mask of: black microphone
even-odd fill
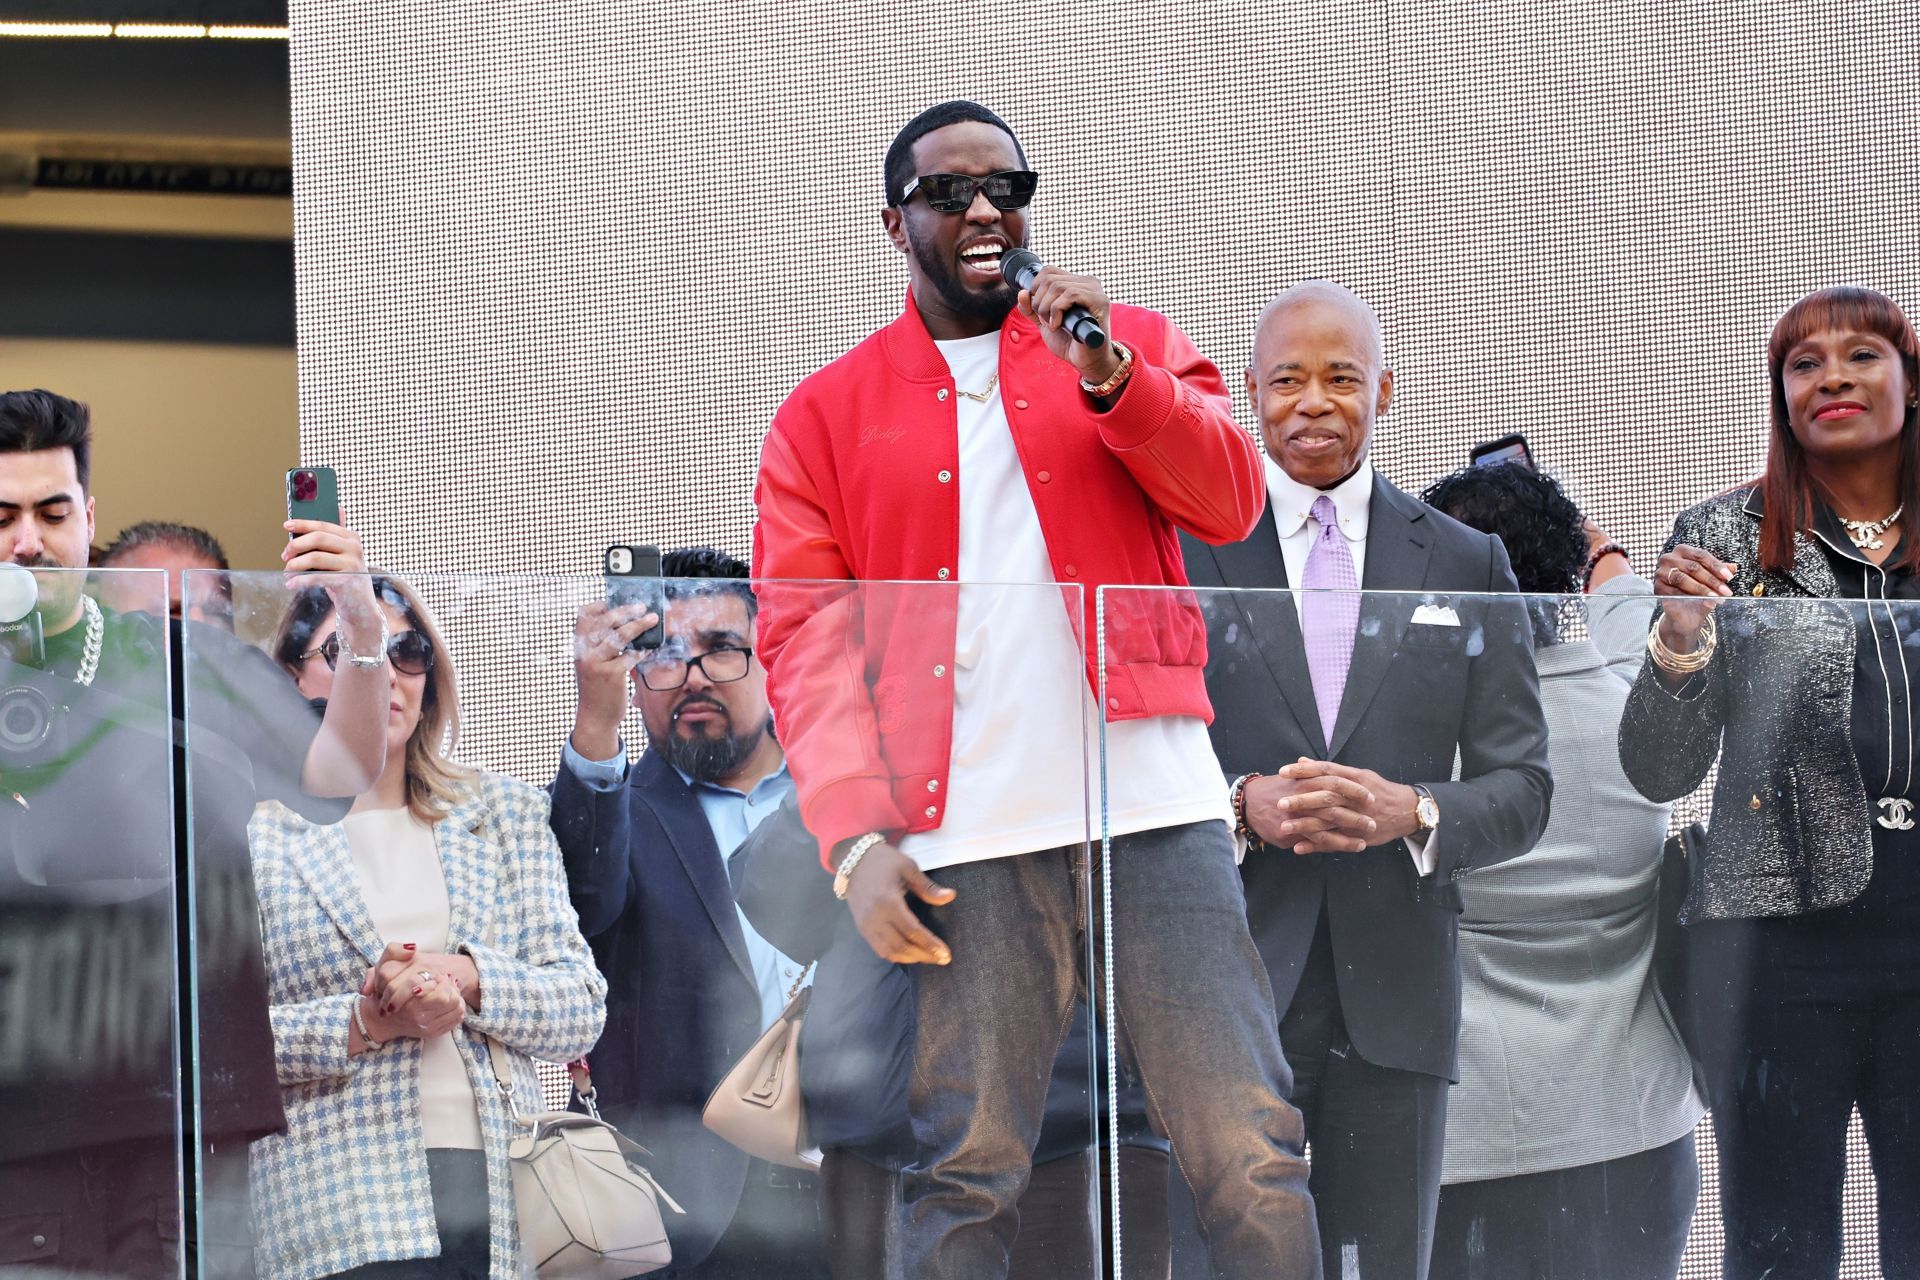
[[[1106,344],[1108,336],[1094,316],[1082,305],[1074,304],[1067,311],[1063,326],[1075,339],[1090,349],[1098,349]],[[1002,274],[1007,281],[1021,289],[1029,289],[1044,264],[1036,254],[1024,249],[1016,249],[1002,256]]]

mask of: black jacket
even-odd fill
[[[693,1266],[706,1257],[734,1217],[745,1181],[749,1157],[703,1127],[701,1114],[714,1086],[760,1035],[761,1002],[724,864],[699,799],[659,754],[649,750],[632,766],[626,786],[612,792],[594,792],[562,764],[554,781],[551,822],[564,859],[572,901],[608,986],[606,1027],[589,1060],[603,1113],[654,1154],[651,1171],[688,1213],[668,1221],[677,1266]]]
[[[1872,877],[1874,856],[1868,799],[1851,737],[1856,630],[1825,552],[1808,532],[1795,535],[1795,564],[1784,574],[1760,570],[1759,535],[1763,506],[1759,491],[1743,487],[1682,512],[1667,545],[1689,544],[1738,565],[1729,598],[1715,610],[1719,644],[1708,667],[1672,693],[1648,659],[1629,697],[1619,733],[1621,763],[1634,787],[1651,800],[1668,801],[1692,793],[1718,759],[1710,841],[1692,869],[1683,921],[1785,916],[1841,905],[1860,895]]]
[[[1521,855],[1536,843],[1546,823],[1552,784],[1528,619],[1519,599],[1483,595],[1518,591],[1500,541],[1431,510],[1376,476],[1370,507],[1363,600],[1351,664],[1331,743],[1324,743],[1293,597],[1283,590],[1198,593],[1209,622],[1208,688],[1216,714],[1211,737],[1226,774],[1268,773],[1303,756],[1372,769],[1391,781],[1429,786],[1440,810],[1436,872],[1422,878],[1400,839],[1353,854],[1305,855],[1255,849],[1242,866],[1252,935],[1268,966],[1279,1010],[1290,1004],[1324,904],[1348,1035],[1364,1059],[1377,1065],[1454,1078],[1460,995],[1457,949],[1458,880],[1472,869]],[[1271,506],[1247,540],[1215,548],[1182,535],[1188,572],[1194,587],[1286,588],[1288,584]]]

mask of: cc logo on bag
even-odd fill
[[[1876,803],[1883,812],[1876,819],[1877,823],[1884,828],[1892,830],[1912,830],[1916,824],[1912,816],[1913,801],[1899,797],[1883,797]]]

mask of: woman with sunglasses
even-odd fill
[[[331,600],[317,587],[296,593],[273,640],[272,653],[310,699],[325,699],[345,665],[384,667],[390,686],[386,769],[338,824],[317,825],[276,804],[261,807],[250,828],[271,988],[271,1020],[289,1128],[254,1145],[252,1179],[259,1273],[273,1280],[353,1273],[391,1277],[516,1277],[523,1271],[506,1151],[512,1115],[493,1078],[489,1041],[505,1047],[515,1095],[529,1106],[541,1095],[532,1060],[576,1058],[594,1045],[603,1024],[605,985],[578,930],[542,791],[452,761],[459,716],[454,670],[424,605],[403,583],[374,576],[388,637],[383,653],[357,654],[339,636]]]

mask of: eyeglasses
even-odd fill
[[[1011,170],[980,176],[950,173],[935,173],[916,176],[903,190],[899,204],[904,205],[917,190],[925,197],[927,205],[936,212],[951,214],[965,212],[971,205],[977,193],[984,192],[992,205],[1003,212],[1025,208],[1034,196],[1039,174],[1029,170]]]
[[[411,675],[424,675],[432,668],[434,657],[433,643],[427,635],[417,630],[406,630],[390,637],[387,647],[388,660],[398,672]],[[335,670],[341,650],[339,634],[336,630],[320,646],[298,655],[298,661],[304,662],[315,656],[321,656],[330,670]]]
[[[657,692],[674,690],[684,686],[693,667],[700,669],[708,681],[718,684],[738,681],[747,675],[753,652],[752,648],[727,646],[717,648],[689,660],[662,657],[640,662],[638,669],[642,682],[647,689]]]

